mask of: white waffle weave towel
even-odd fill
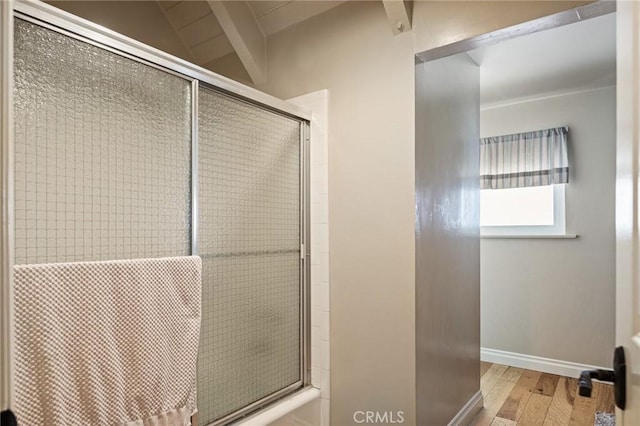
[[[196,368],[201,316],[201,261],[198,256],[151,259],[28,265],[15,266],[15,357],[16,411],[20,424],[32,426],[45,425],[190,425],[189,417],[196,412]]]

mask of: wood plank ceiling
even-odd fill
[[[171,26],[184,46],[189,52],[197,64],[203,66],[232,53],[236,52],[254,83],[266,80],[265,64],[266,38],[271,35],[344,3],[346,0],[312,1],[289,0],[267,1],[238,1],[228,2],[215,0],[207,1],[196,1],[156,0],[159,6]]]
[[[165,16],[183,44],[191,54],[199,66],[232,53],[234,50],[207,1],[157,1]]]

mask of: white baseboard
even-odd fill
[[[569,377],[578,378],[581,372],[585,370],[600,369],[606,368],[595,366],[548,358],[487,348],[481,348],[481,360],[487,362],[495,363],[547,373]]]
[[[478,413],[483,407],[483,397],[481,391],[476,392],[449,423],[448,426],[468,426]]]

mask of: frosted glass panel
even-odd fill
[[[16,19],[15,36],[15,248],[16,264],[188,255],[190,251],[191,141],[190,82],[159,70],[22,20]]]
[[[203,317],[198,366],[198,396],[199,422],[206,424],[300,380],[300,123],[296,121],[208,89],[201,89],[199,97],[199,253],[203,260]]]

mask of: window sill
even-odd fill
[[[508,234],[506,235],[480,235],[481,239],[577,239],[579,236],[576,234],[533,234],[529,235],[523,234]]]

